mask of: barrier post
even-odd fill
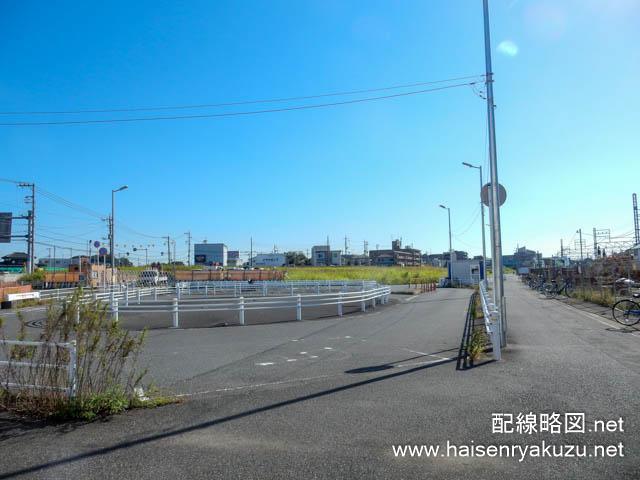
[[[237,285],[234,284],[234,297],[238,296],[237,295]]]
[[[319,295],[320,293],[320,286],[318,282],[316,285],[316,294]]]
[[[180,300],[181,298],[181,288],[180,283],[176,283],[176,289],[177,299]]]
[[[361,299],[362,297],[361,304],[361,311],[364,312],[366,311],[366,301],[364,297],[365,297],[365,291],[364,280],[363,283],[361,291]]]
[[[76,380],[77,364],[77,343],[75,339],[71,341],[70,357],[70,361],[68,367],[68,373],[70,385],[70,394],[71,398],[75,398],[76,394],[77,384]]]
[[[342,316],[343,314],[343,293],[341,292],[339,293],[338,308],[338,316]]]
[[[157,301],[157,288],[155,287],[153,287],[153,300],[156,301]]]
[[[208,297],[208,284],[205,283],[205,297]]]
[[[112,311],[115,324],[116,323],[120,322],[119,321],[118,300],[117,297],[116,299],[113,300],[112,307]]]
[[[301,296],[302,295],[298,294],[297,299],[297,304],[296,308],[297,320],[300,321],[302,320],[302,301]]]
[[[76,306],[75,317],[75,323],[78,324],[80,323],[80,303],[78,302]]]
[[[172,317],[173,323],[173,327],[176,328],[179,326],[179,298],[177,297],[173,299],[173,304],[172,313],[173,311]]]
[[[242,285],[240,282],[239,287],[239,294],[242,295]]]
[[[266,296],[267,292],[267,285],[266,283],[262,283],[262,295],[265,296]]]
[[[137,290],[137,303],[138,305],[141,304],[141,291],[139,287]]]
[[[292,297],[294,294],[294,287],[292,283],[290,286],[290,293]]]
[[[371,300],[371,302],[372,308],[376,308],[376,300],[375,295]]]
[[[239,324],[241,325],[245,325],[245,311],[244,298],[241,296],[239,299]]]
[[[128,306],[129,290],[128,282],[125,286],[125,306]]]

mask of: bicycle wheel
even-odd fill
[[[548,298],[553,298],[558,294],[556,285],[550,284],[546,284],[543,289],[543,291],[544,295]]]
[[[567,284],[564,289],[564,291],[565,295],[569,298],[576,296],[574,295],[573,286]]]
[[[640,321],[640,305],[634,301],[625,299],[626,300],[621,300],[615,303],[612,308],[612,313],[615,320],[622,325],[629,326],[636,324]]]

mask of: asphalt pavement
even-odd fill
[[[541,298],[511,277],[505,282],[509,314],[509,343],[500,362],[486,360],[468,371],[455,368],[470,290],[446,289],[414,296],[394,295],[394,303],[367,313],[305,321],[218,328],[161,329],[152,331],[143,361],[148,361],[157,385],[165,391],[184,396],[185,403],[154,409],[136,410],[95,422],[58,425],[22,421],[4,414],[0,418],[0,478],[492,478],[581,478],[640,478],[638,421],[640,381],[640,339],[636,332],[562,302]],[[520,412],[527,415],[585,413],[584,433],[540,433],[492,433],[492,414],[513,414],[513,427]],[[587,458],[506,455],[507,448],[530,448],[543,443],[585,446]],[[393,447],[416,444],[442,448],[436,456],[396,456]],[[501,456],[464,456],[462,446],[506,446]],[[596,432],[601,420],[618,421],[616,431]],[[614,456],[593,456],[599,446],[618,448]]]

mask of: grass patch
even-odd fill
[[[473,360],[477,359],[482,358],[485,347],[488,341],[488,337],[483,329],[477,329],[479,330],[474,330],[472,334],[465,347],[467,353],[469,357]]]
[[[341,267],[310,267],[280,268],[286,271],[286,280],[374,280],[381,284],[390,284],[427,283],[434,283],[446,275],[446,269],[432,266],[412,267],[353,267],[343,266]]]
[[[138,367],[137,362],[146,340],[146,332],[135,334],[121,328],[107,310],[107,305],[97,301],[81,302],[82,289],[78,289],[70,299],[65,299],[61,304],[49,303],[43,327],[37,338],[28,338],[26,324],[22,312],[18,311],[20,328],[17,340],[46,342],[46,345],[30,346],[0,344],[0,357],[10,363],[0,367],[0,408],[26,415],[64,420],[88,420],[98,415],[112,415],[131,408],[158,406],[179,401],[171,397],[161,397],[146,379],[147,369]],[[58,344],[76,341],[76,357],[75,398],[70,395],[71,381],[66,367],[72,359],[70,349]],[[8,383],[45,386],[50,388],[9,387]],[[0,338],[6,339],[3,322],[0,318]],[[66,368],[50,368],[45,365],[58,365]],[[141,394],[143,385],[147,395]]]

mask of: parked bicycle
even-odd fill
[[[550,283],[545,283],[543,289],[543,293],[549,298],[554,298],[564,292],[564,295],[570,298],[574,295],[573,287],[567,280],[563,280],[561,287],[554,281]]]
[[[631,299],[624,299],[616,302],[612,307],[612,313],[615,320],[619,323],[626,326],[631,326],[640,322],[640,304]],[[640,298],[640,294],[633,294],[632,297],[636,299]]]

